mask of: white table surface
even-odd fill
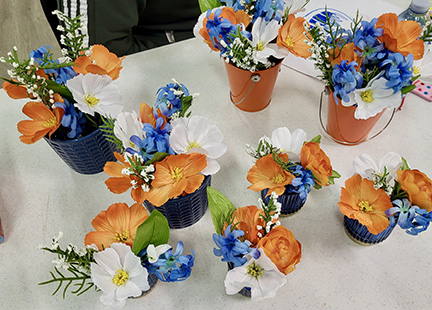
[[[332,160],[333,166],[342,176],[333,186],[310,192],[305,207],[296,215],[280,219],[282,224],[292,231],[302,244],[302,259],[293,273],[289,274],[287,284],[278,291],[275,298],[253,302],[239,295],[226,296],[223,283],[228,266],[213,254],[212,235],[214,231],[209,212],[196,224],[189,228],[171,231],[170,243],[174,245],[179,240],[183,240],[188,253],[192,247],[197,255],[191,277],[180,283],[157,283],[152,292],[145,297],[128,300],[125,309],[246,309],[428,309],[432,308],[430,260],[432,256],[432,230],[427,231],[413,238],[397,227],[385,242],[371,247],[360,246],[349,239],[343,228],[343,217],[337,205],[344,181],[353,174],[352,159],[365,152],[379,158],[389,151],[397,152],[406,158],[412,167],[432,176],[432,146],[431,127],[432,104],[409,93],[402,111],[397,112],[389,127],[377,138],[356,146],[343,146],[323,137],[322,147]],[[0,246],[0,309],[107,309],[98,300],[100,293],[90,291],[79,297],[68,294],[64,301],[60,293],[51,297],[56,285],[37,286],[38,282],[48,280],[54,255],[36,248],[40,244],[49,245],[51,239],[60,231],[64,232],[63,246],[70,242],[81,246],[86,233],[92,230],[91,221],[100,211],[117,202],[133,203],[129,192],[116,196],[105,187],[106,174],[82,175],[76,173],[66,166],[44,140],[29,146],[20,142],[16,124],[26,117],[20,112],[25,100],[10,100],[2,90],[0,94],[1,167],[0,172],[0,214],[6,239]],[[195,39],[129,56],[124,61],[124,67],[117,82],[122,91],[125,110],[139,109],[139,103],[143,101],[152,105],[158,88],[174,78],[188,87],[190,91],[201,93],[193,108],[193,114],[209,117],[224,133],[228,151],[219,161],[222,167],[212,180],[213,186],[227,196],[238,207],[257,203],[259,194],[247,189],[249,184],[245,177],[253,162],[245,153],[245,143],[255,144],[262,135],[270,135],[273,129],[284,125],[291,130],[302,127],[310,138],[322,133],[318,119],[319,96],[323,88],[322,83],[285,67],[281,70],[270,105],[262,112],[250,113],[237,110],[229,100],[229,88],[222,61],[202,43]]]

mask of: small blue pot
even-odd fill
[[[281,216],[288,216],[293,214],[297,212],[302,208],[306,201],[306,197],[304,200],[300,198],[300,194],[296,193],[288,193],[286,192],[279,196],[278,197],[277,201],[282,204],[281,205]],[[266,197],[264,197],[268,194],[268,189],[264,189],[266,190],[261,191],[261,196],[263,200],[263,202],[267,204],[268,203],[270,199],[270,195]]]
[[[164,205],[157,207],[145,200],[143,204],[150,213],[155,209],[162,213],[167,219],[170,228],[179,229],[188,227],[199,221],[204,215],[208,207],[207,187],[211,185],[211,175],[205,177],[203,182],[199,188],[194,192],[185,196],[171,199],[167,201]]]
[[[44,137],[45,141],[47,142],[69,167],[78,173],[85,174],[95,174],[103,171],[103,169],[107,161],[117,161],[113,153],[117,149],[115,145],[107,140],[106,139],[103,133],[100,129],[96,129],[95,131],[86,136],[76,139],[69,140],[49,139],[48,137]]]
[[[390,225],[386,229],[379,234],[375,235],[369,232],[366,226],[361,224],[358,220],[352,219],[344,215],[344,223],[345,229],[347,233],[352,239],[358,243],[365,245],[371,245],[379,243],[387,239],[395,227]]]

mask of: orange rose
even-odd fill
[[[295,265],[299,263],[301,258],[301,243],[295,239],[294,234],[284,226],[278,226],[273,228],[270,232],[259,241],[258,246],[263,249],[265,253],[277,267],[279,271],[285,274],[288,274],[295,270]]]
[[[312,171],[313,175],[318,183],[323,186],[329,186],[329,179],[332,175],[332,168],[330,160],[323,150],[321,150],[319,144],[315,142],[308,142],[303,145],[300,155],[300,160],[302,165],[304,169],[308,169]]]
[[[407,192],[409,200],[415,205],[427,210],[428,212],[432,212],[432,183],[431,179],[418,170],[414,169],[412,170],[401,170],[397,171],[398,181],[401,185],[401,189]]]
[[[252,243],[251,247],[255,247],[259,240],[258,232],[262,232],[262,230],[258,230],[257,226],[265,227],[265,222],[260,216],[260,214],[263,214],[263,211],[254,205],[249,205],[251,206],[241,207],[235,210],[233,214],[234,217],[233,222],[233,227],[236,223],[235,229],[241,230],[245,231],[244,238]],[[225,230],[227,225],[225,225],[224,230]]]

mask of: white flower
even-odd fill
[[[260,256],[257,260],[252,257],[243,265],[228,271],[225,280],[226,293],[230,295],[236,294],[244,287],[251,287],[251,296],[252,300],[260,300],[264,298],[270,298],[276,296],[276,290],[284,285],[287,280],[286,276],[280,272],[273,262],[265,255],[263,250],[259,248]]]
[[[138,151],[135,145],[130,141],[130,137],[134,135],[144,139],[145,134],[142,129],[144,125],[140,121],[135,111],[131,112],[123,112],[119,113],[115,122],[114,127],[114,132],[115,136],[121,140],[123,145],[125,149],[129,147]]]
[[[394,93],[393,89],[389,88],[385,85],[387,81],[384,77],[379,77],[370,81],[366,87],[361,89],[356,89],[349,94],[350,98],[350,102],[346,103],[342,101],[343,106],[350,106],[356,103],[358,106],[355,111],[354,115],[356,119],[367,119],[374,116],[386,108],[396,108],[400,106],[401,102],[401,93],[399,92]]]
[[[151,264],[155,263],[159,258],[159,256],[167,251],[172,248],[169,244],[165,244],[159,245],[155,247],[153,244],[149,244],[147,248],[147,255],[148,259]]]
[[[301,11],[304,11],[304,6],[310,1],[298,0],[285,0],[284,11],[284,13],[287,8],[289,10],[289,14],[295,14]]]
[[[421,75],[419,79],[424,82],[427,83],[432,83],[432,51],[425,49],[424,55],[422,59],[414,61],[413,66],[413,76],[415,76],[419,74]]]
[[[268,63],[268,59],[271,55],[277,58],[283,58],[287,56],[288,52],[286,49],[280,47],[275,44],[268,44],[277,37],[280,26],[278,22],[273,19],[267,23],[263,17],[258,17],[254,23],[251,32],[252,36],[252,40],[251,44],[255,49],[254,55],[255,59],[265,64]]]
[[[378,164],[376,162],[370,155],[363,153],[353,161],[354,168],[357,173],[364,178],[374,181],[376,183],[383,178],[384,174],[387,173],[387,176],[382,180],[381,184],[383,184],[385,190],[387,186],[388,187],[392,188],[396,177],[396,173],[402,165],[401,156],[393,152],[389,152],[381,158]]]
[[[100,298],[101,302],[105,305],[112,306],[117,309],[122,308],[125,304],[127,298],[141,296],[142,292],[148,290],[150,287],[148,283],[148,272],[141,264],[140,258],[134,255],[129,246],[121,243],[113,243],[110,247],[100,252],[94,254],[95,263],[91,263],[91,277],[93,282],[98,288],[102,290],[103,294]]]
[[[121,112],[122,108],[120,104],[121,100],[121,93],[118,86],[114,84],[111,78],[106,75],[99,75],[88,73],[84,75],[80,74],[71,79],[66,82],[66,86],[70,89],[74,98],[76,101],[75,106],[83,112],[92,115],[96,112],[106,117],[110,116],[114,118]]]
[[[217,126],[210,124],[209,119],[201,116],[193,116],[189,118],[179,118],[172,121],[172,129],[169,142],[171,147],[177,154],[186,153],[199,153],[207,155],[207,167],[200,172],[205,175],[211,175],[216,173],[220,168],[220,166],[215,159],[216,159],[223,155],[227,151],[227,146],[222,143],[223,135]]]
[[[289,159],[295,161],[299,160],[300,151],[306,138],[306,132],[301,129],[296,129],[292,134],[287,127],[281,127],[276,129],[272,132],[271,143],[273,146],[278,148],[283,153],[288,154]]]

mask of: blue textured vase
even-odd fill
[[[394,226],[389,225],[385,230],[380,233],[376,235],[370,233],[366,226],[361,224],[358,220],[352,219],[344,215],[344,223],[345,229],[349,237],[351,238],[356,242],[363,245],[371,245],[379,243],[385,240],[390,235],[394,228]]]
[[[45,140],[54,150],[70,168],[79,173],[84,174],[95,174],[103,171],[106,161],[117,161],[113,153],[117,149],[115,145],[107,140],[101,130],[98,129],[93,132],[81,138],[69,140],[51,139],[44,137]]]
[[[155,209],[162,213],[167,219],[170,228],[177,229],[189,227],[200,220],[204,215],[208,207],[207,187],[211,185],[211,176],[206,176],[203,181],[200,187],[194,192],[185,196],[169,199],[166,203],[161,206],[157,207],[145,200],[143,204],[150,213]]]
[[[279,196],[278,197],[277,201],[282,204],[281,205],[281,211],[280,215],[283,216],[288,216],[293,214],[297,212],[302,208],[306,201],[306,197],[304,200],[300,198],[300,194],[296,193],[288,193],[286,192]],[[267,204],[268,203],[270,199],[270,195],[266,197],[264,197],[268,194],[268,189],[264,189],[266,190],[261,191],[261,196],[263,200],[263,202]]]

